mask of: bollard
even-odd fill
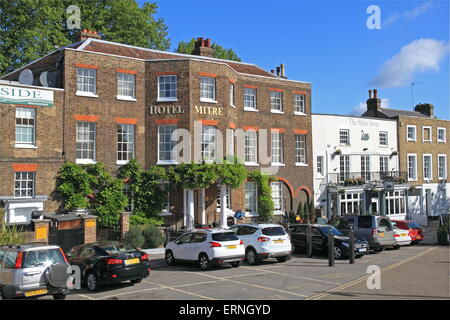
[[[328,236],[328,250],[329,266],[332,267],[333,267],[335,263],[334,250],[334,234],[333,234],[330,232]]]
[[[307,253],[307,257],[312,258],[312,229],[311,224],[308,224],[307,230],[306,245]]]
[[[353,231],[350,231],[349,236],[349,262],[350,264],[354,264],[355,262],[355,235]]]

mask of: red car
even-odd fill
[[[412,244],[416,244],[424,239],[424,236],[422,232],[422,228],[415,222],[413,221],[395,220],[391,220],[392,224],[398,228],[410,231],[408,235],[411,237],[412,243]]]

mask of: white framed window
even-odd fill
[[[379,134],[379,145],[382,146],[388,146],[388,132],[384,131],[380,131]]]
[[[244,110],[251,111],[255,111],[257,110],[256,99],[256,89],[254,88],[244,88]]]
[[[447,156],[444,154],[439,154],[438,157],[438,179],[443,180],[447,179]]]
[[[339,181],[342,182],[349,178],[350,174],[350,156],[346,155],[341,155],[340,158],[340,168]]]
[[[34,197],[35,176],[35,172],[15,172],[15,178],[14,193],[16,198],[30,198]]]
[[[177,76],[175,75],[161,75],[163,76],[158,76],[158,96],[157,101],[177,101]]]
[[[282,92],[276,91],[271,91],[270,95],[271,103],[271,112],[280,113],[284,112],[283,111],[283,96]]]
[[[76,122],[76,163],[91,163],[95,162],[95,158],[96,156],[95,152],[96,146],[96,124],[93,122]]]
[[[214,161],[216,152],[216,127],[214,126],[202,126],[202,132],[201,151],[202,159],[206,161]]]
[[[227,209],[231,209],[231,188],[230,186],[226,186],[226,207]],[[221,200],[220,191],[220,187],[218,184],[217,189],[217,202],[216,211],[219,212],[220,212],[221,208]]]
[[[33,108],[16,107],[16,115],[15,138],[15,143],[18,145],[35,145],[35,128],[36,110]]]
[[[135,126],[127,124],[119,124],[117,128],[117,164],[126,164],[130,160],[134,158],[135,132]]]
[[[442,143],[446,143],[446,128],[439,128],[441,127],[437,128],[437,140],[439,144],[439,142]]]
[[[230,83],[229,90],[229,96],[230,106],[235,107],[235,98],[234,100],[235,92],[235,87],[233,83]]]
[[[177,141],[174,136],[174,133],[177,128],[177,125],[158,125],[158,164],[177,164],[177,158],[176,147]]]
[[[272,164],[283,164],[284,162],[283,138],[283,133],[275,131],[271,131],[271,153],[272,157],[271,158]]]
[[[257,202],[258,198],[257,191],[257,183],[255,182],[245,182],[244,190],[245,194],[245,213],[248,215],[257,215]]]
[[[380,173],[385,174],[389,171],[389,157],[387,156],[381,156],[379,157]]]
[[[362,213],[362,209],[364,206],[364,193],[346,193],[340,195],[340,203],[341,215],[350,214],[360,214]]]
[[[348,145],[350,144],[350,140],[349,129],[340,129],[339,132],[339,140],[341,145]]]
[[[257,165],[257,132],[254,130],[247,130],[246,132],[245,130],[244,140],[244,144],[245,148],[244,152],[245,156],[245,164],[248,165]]]
[[[366,181],[370,181],[371,179],[370,160],[370,156],[361,156],[361,175]]]
[[[117,73],[117,97],[118,99],[129,100],[135,100],[135,76],[134,74],[122,73]]]
[[[77,75],[77,94],[81,95],[96,96],[96,69],[84,68],[78,68],[76,69]]]
[[[272,197],[274,204],[274,214],[283,214],[284,209],[283,184],[281,181],[271,182],[272,196]]]
[[[303,94],[295,94],[293,95],[294,109],[294,114],[303,115],[307,114],[306,113],[305,100],[305,95]]]
[[[415,154],[407,154],[408,173],[408,180],[411,181],[417,181],[417,155]]]
[[[317,156],[316,161],[317,165],[316,169],[316,173],[322,176],[324,175],[324,156]]]
[[[407,141],[416,141],[417,139],[416,126],[414,125],[407,125]]]
[[[306,135],[304,134],[296,134],[295,137],[295,164],[298,165],[306,165],[307,163],[307,154]]]
[[[432,127],[426,126],[425,125],[422,129],[422,142],[432,142]]]
[[[233,129],[228,129],[226,132],[228,136],[227,139],[228,146],[227,155],[233,157],[235,156],[235,130]]]
[[[386,214],[389,215],[402,214],[406,214],[405,197],[405,191],[401,190],[403,191],[394,191],[386,192],[386,203],[385,201],[386,207]]]
[[[209,102],[216,102],[216,79],[213,77],[207,77],[201,76],[200,79],[200,101]]]
[[[430,154],[424,154],[423,157],[423,179],[426,180],[432,180],[432,155]]]

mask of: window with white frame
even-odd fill
[[[230,186],[226,186],[226,207],[227,209],[231,209],[231,188]],[[221,207],[221,200],[220,191],[220,187],[218,184],[217,189],[217,204],[216,211],[220,211]]]
[[[205,101],[215,101],[216,95],[215,89],[216,83],[216,79],[213,77],[200,77],[200,100]]]
[[[84,68],[77,68],[77,92],[80,93],[87,93],[93,95],[97,94],[96,93],[96,69]]]
[[[256,89],[254,88],[244,88],[244,110],[257,110],[256,101]]]
[[[430,154],[424,154],[423,157],[423,178],[427,180],[432,180],[432,155]]]
[[[388,146],[388,133],[385,131],[380,131],[379,134],[379,145],[382,146]]]
[[[408,169],[408,180],[414,181],[417,180],[417,155],[415,154],[409,154],[407,155]]]
[[[405,198],[405,191],[401,190],[403,191],[394,191],[386,192],[386,201],[385,199],[386,213],[387,215],[404,214],[406,213]]]
[[[279,112],[283,112],[282,97],[282,92],[276,91],[271,91],[270,97],[271,99],[271,111]]]
[[[425,142],[432,142],[432,128],[430,127],[423,127],[422,130],[422,141]]]
[[[176,154],[176,150],[175,150],[177,142],[173,136],[175,131],[178,127],[175,125],[158,125],[158,163],[176,163],[177,159]]]
[[[117,134],[117,141],[118,147],[117,151],[118,151],[117,161],[119,164],[123,164],[127,163],[134,158],[134,152],[135,126],[127,124],[119,124],[117,128],[118,129]]]
[[[15,193],[15,197],[18,198],[30,198],[34,197],[35,172],[15,172],[15,188],[14,186]]]
[[[294,94],[293,98],[294,104],[294,113],[297,114],[304,114],[306,113],[305,102],[305,95],[303,94]]]
[[[438,179],[442,180],[447,179],[447,158],[445,154],[439,154],[438,157]]]
[[[340,144],[343,145],[348,145],[350,144],[350,140],[349,131],[348,129],[340,129],[339,132],[339,136]]]
[[[446,141],[446,128],[437,128],[437,140],[438,142],[445,143]]]
[[[407,141],[416,141],[416,126],[414,125],[408,125],[407,128]]]
[[[229,92],[229,96],[230,106],[234,107],[235,106],[234,95],[235,95],[234,90],[234,84],[232,83],[230,83]]]
[[[379,158],[380,172],[381,174],[385,174],[388,173],[389,169],[388,167],[389,161],[389,157],[387,156],[380,156]]]
[[[214,126],[204,126],[203,125],[202,130],[201,151],[202,159],[205,160],[213,161],[215,157],[216,147],[216,127]]]
[[[29,145],[35,145],[35,120],[36,116],[35,109],[31,108],[17,107],[16,110],[16,119],[15,136],[16,144]]]
[[[246,132],[245,130],[244,140],[244,144],[245,148],[244,152],[245,156],[245,163],[248,164],[257,164],[257,134],[255,130],[247,130]]]
[[[371,180],[370,165],[370,156],[361,156],[361,175],[365,180],[369,181]]]
[[[295,137],[295,163],[298,164],[307,164],[307,156],[306,139],[306,135],[304,134],[296,134]]]
[[[317,173],[323,176],[324,174],[324,157],[322,156],[317,156],[317,164],[316,173]]]
[[[158,101],[172,101],[177,100],[177,76],[175,75],[164,75],[162,76],[158,76]]]
[[[341,155],[340,158],[340,168],[339,181],[343,182],[344,181],[349,178],[350,174],[350,156],[346,155]]]
[[[234,134],[235,136],[235,130],[233,129],[228,129],[226,132],[228,136],[227,140],[228,146],[227,155],[233,157],[235,154],[235,139]]]
[[[257,183],[255,182],[246,182],[244,187],[245,191],[245,212],[251,215],[253,215],[257,214],[257,198],[258,200],[257,191]]]
[[[283,148],[283,133],[276,131],[272,131],[271,134],[272,141],[271,142],[271,151],[272,159],[271,159],[273,164],[280,164],[284,163],[284,159],[283,153],[284,155]]]
[[[123,98],[134,99],[135,97],[135,76],[134,74],[122,73],[117,73],[117,94],[118,98]]]
[[[274,204],[274,210],[276,214],[282,214],[284,210],[283,191],[283,184],[281,181],[271,182],[272,196],[272,197]]]
[[[350,214],[358,214],[358,215],[362,213],[362,209],[364,206],[364,193],[345,193],[347,194],[342,194],[340,195],[340,199],[341,215]]]
[[[77,162],[91,162],[95,161],[95,156],[96,124],[93,122],[76,122],[76,156]]]

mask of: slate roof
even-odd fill
[[[428,116],[416,111],[401,110],[395,109],[385,108],[381,108],[380,111],[390,118],[394,118],[400,116],[407,116],[420,117],[429,118]]]

